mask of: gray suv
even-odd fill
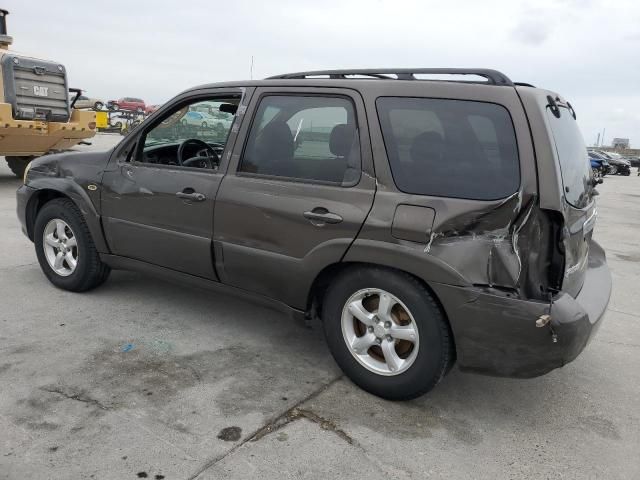
[[[205,85],[181,93],[137,127],[120,144],[108,152],[53,154],[33,161],[18,192],[18,215],[26,235],[32,240],[44,274],[56,287],[81,292],[103,284],[111,269],[128,269],[161,274],[183,283],[246,294],[306,318],[320,317],[330,350],[343,371],[363,389],[389,399],[410,399],[431,390],[457,361],[461,369],[502,376],[533,378],[576,359],[600,324],[611,293],[611,279],[602,248],[591,238],[596,217],[595,181],[571,104],[553,92],[514,82],[498,71],[479,69],[380,69],[292,73],[263,80]],[[223,128],[183,122],[187,114],[213,104],[228,119]],[[450,75],[446,81],[432,75]]]

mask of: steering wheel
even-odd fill
[[[220,160],[214,149],[207,143],[199,139],[192,138],[184,140],[179,146],[177,156],[179,165],[184,166],[196,166],[196,167],[213,169],[215,164],[219,164]],[[188,145],[193,145],[201,147],[206,150],[210,154],[207,156],[200,156],[192,157],[187,159],[183,158]]]

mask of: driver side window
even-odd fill
[[[163,117],[161,121],[144,134],[136,158],[137,162],[145,164],[166,165],[170,166],[213,169],[217,168],[234,120],[236,111],[240,100],[240,95],[223,98],[199,99],[198,101],[181,105]]]

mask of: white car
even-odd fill
[[[102,110],[105,105],[105,101],[95,98],[91,98],[84,95],[80,95],[77,99],[74,105],[74,108],[79,109],[87,109]]]
[[[207,113],[198,111],[188,111],[181,120],[182,126],[196,126],[204,128],[214,128],[218,127],[227,130],[230,126],[231,120],[224,118],[217,118]]]

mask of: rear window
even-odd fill
[[[562,176],[565,197],[567,202],[577,208],[584,208],[589,202],[589,190],[591,170],[589,157],[583,138],[576,121],[567,107],[559,106],[560,117],[558,119],[547,106],[547,116],[552,132]]]
[[[493,200],[503,198],[517,191],[520,183],[520,173],[515,132],[509,113],[504,107],[490,103],[442,99],[381,97],[376,103],[386,149],[394,180],[398,188],[406,193],[483,200]]]

